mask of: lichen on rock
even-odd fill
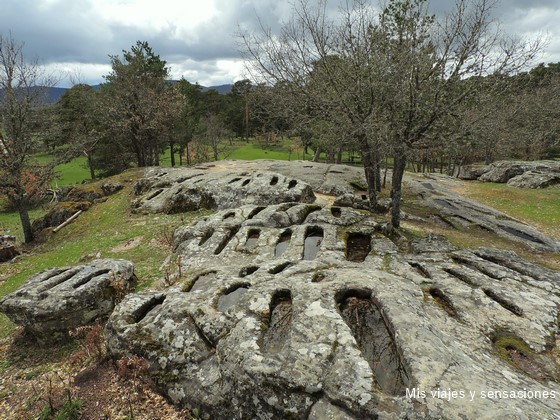
[[[69,331],[79,326],[88,324],[101,317],[109,315],[123,293],[133,290],[136,283],[133,264],[127,260],[99,259],[85,265],[48,269],[32,277],[14,292],[7,295],[0,300],[0,311],[6,314],[11,321],[24,327],[25,330],[40,340],[44,341],[67,336]]]
[[[560,393],[557,376],[538,377],[523,370],[523,355],[541,366],[557,327],[560,305],[560,274],[529,263],[513,252],[490,249],[458,250],[442,237],[414,238],[387,236],[387,230],[371,213],[350,207],[326,206],[294,202],[267,205],[252,202],[216,212],[193,225],[179,228],[174,234],[174,252],[181,257],[181,273],[189,273],[183,284],[128,296],[114,311],[107,325],[108,348],[115,358],[130,353],[142,355],[150,362],[150,374],[161,390],[178,404],[197,409],[206,417],[266,418],[283,417],[314,418],[324,415],[334,418],[446,418],[484,416],[501,417],[517,410],[529,416],[560,409],[556,400],[506,400],[495,397],[467,399],[421,398],[409,394],[414,387],[430,392],[445,389],[477,392],[498,389],[547,389]],[[491,334],[505,327],[531,349],[531,355],[519,348],[510,356],[519,361],[518,365],[501,357]],[[313,246],[313,252],[306,252],[306,246]]]

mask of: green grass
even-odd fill
[[[228,159],[237,160],[253,160],[262,159],[285,160],[295,160],[303,158],[302,151],[298,149],[297,154],[293,152],[290,154],[288,149],[279,145],[271,146],[267,146],[251,143],[244,143],[235,148],[233,152],[227,156]],[[305,159],[311,158],[312,156],[308,154]]]
[[[231,142],[225,141],[223,148],[226,150],[220,154],[220,159],[243,160],[271,159],[278,160],[295,160],[304,158],[302,148],[293,149],[296,139],[291,139],[285,138],[283,142],[279,142],[269,145],[256,143],[253,138],[248,142],[240,139],[236,139]],[[166,148],[164,152],[160,155],[160,166],[165,167],[171,167],[171,161],[169,148]],[[304,159],[309,160],[314,156],[308,152]],[[175,157],[176,165],[179,165],[179,156],[176,152]],[[183,159],[183,164],[186,164],[186,159]],[[290,147],[293,148],[290,154]]]
[[[54,167],[58,177],[50,184],[59,186],[68,185],[79,184],[84,180],[89,179],[89,171],[87,167],[87,159],[84,157],[79,157],[71,161]],[[19,217],[17,212],[6,211],[3,207],[3,204],[0,200],[0,234],[8,234],[16,236],[19,242],[23,241],[23,234]],[[33,209],[29,212],[32,221],[42,216],[46,212],[40,207]],[[39,162],[43,164],[53,159],[51,155],[45,154],[38,154],[33,157]]]
[[[89,170],[87,164],[87,159],[85,156],[81,156],[71,161],[57,166],[55,170],[57,173],[57,177],[56,182],[60,185],[69,185],[78,184],[85,180],[91,180]]]
[[[50,419],[59,420],[76,420],[80,418],[80,414],[85,405],[83,401],[76,399],[66,401],[61,407],[53,411],[49,405],[46,405],[45,407],[39,415],[38,420],[46,420]]]
[[[297,144],[297,139],[289,138],[285,138],[282,142],[268,145],[254,142],[238,141],[234,142],[234,148],[229,154],[221,156],[223,158],[237,160],[253,160],[262,159],[285,160],[311,160],[313,157],[313,150],[308,148],[308,153],[304,154],[303,148],[299,147],[295,147]],[[350,162],[350,153],[344,152],[342,158],[345,163]],[[360,159],[358,154],[354,154],[353,161],[354,164],[360,164]],[[326,158],[326,153],[320,153],[319,162],[325,162]],[[290,154],[290,149],[292,150]]]
[[[514,218],[533,225],[547,234],[560,240],[560,186],[543,189],[526,189],[510,187],[505,184],[486,183],[478,182],[466,182],[460,190],[460,192],[468,197],[490,206],[505,213]]]
[[[48,268],[72,265],[76,265],[82,256],[100,253],[102,258],[125,258],[135,263],[135,272],[139,279],[141,288],[166,275],[158,269],[170,254],[169,244],[171,235],[175,228],[184,224],[189,224],[206,213],[201,212],[173,215],[142,215],[130,213],[130,208],[132,180],[138,178],[141,172],[132,170],[115,178],[116,182],[130,179],[125,189],[110,197],[107,202],[94,205],[91,209],[85,212],[72,223],[57,233],[52,235],[43,243],[35,247],[30,255],[22,256],[14,262],[3,266],[9,276],[0,279],[0,297],[15,290],[27,279],[37,273]],[[13,327],[5,317],[0,316],[0,338],[4,337],[12,331]],[[128,248],[124,244],[137,237],[140,245]],[[13,214],[1,213],[0,220],[13,220]]]
[[[18,241],[18,242],[22,242],[24,238],[23,237],[23,233],[19,216],[20,215],[16,212],[5,211],[0,205],[0,234],[15,235]],[[29,212],[31,220],[34,220],[40,217],[44,214],[44,210],[41,208],[36,208]]]
[[[91,179],[87,163],[87,158],[84,156],[80,156],[70,161],[56,166],[55,171],[56,175],[55,179],[52,183],[53,186],[57,184],[60,186],[78,184],[85,180]],[[54,158],[51,154],[41,153],[33,156],[40,164],[45,164],[49,162]]]

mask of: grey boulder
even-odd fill
[[[177,213],[202,209],[215,209],[235,208],[245,204],[265,205],[286,202],[299,202],[310,203],[315,201],[315,196],[310,186],[306,183],[291,177],[272,172],[264,171],[251,172],[243,170],[217,168],[213,169],[162,169],[157,168],[148,170],[144,177],[135,187],[136,194],[141,196],[133,204],[134,211],[148,213]]]
[[[558,368],[551,351],[560,313],[560,274],[525,261],[515,253],[484,248],[458,251],[440,236],[405,244],[406,239],[384,235],[384,228],[369,213],[351,208],[286,203],[267,207],[249,206],[221,211],[190,226],[178,229],[173,240],[182,275],[174,286],[128,295],[112,314],[106,327],[107,347],[115,358],[137,353],[149,361],[149,375],[172,402],[200,410],[203,418],[334,418],[516,418],[536,418],[560,411],[557,398],[504,398],[487,392],[501,391],[560,393]],[[464,397],[448,398],[446,390],[464,393]]]
[[[531,189],[546,188],[555,185],[560,184],[560,172],[549,172],[531,171],[527,171],[522,174],[514,177],[510,179],[507,183],[507,185],[520,188],[533,188]]]
[[[16,237],[11,235],[0,235],[0,263],[4,262],[9,261],[16,257],[20,253],[16,249]]]
[[[560,183],[560,162],[556,161],[544,160],[542,161],[500,161],[487,165],[467,165],[462,167],[459,173],[458,177],[466,180],[477,180],[485,182],[506,183],[511,186],[523,188],[545,188]]]
[[[133,264],[127,260],[109,259],[97,259],[86,265],[49,269],[37,274],[24,283],[19,289],[0,300],[0,311],[6,314],[11,321],[22,326],[29,332],[41,339],[56,338],[66,336],[68,331],[111,313],[120,295],[133,289],[136,283]]]

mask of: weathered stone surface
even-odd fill
[[[148,170],[145,176],[135,187],[135,194],[142,195],[134,204],[135,211],[151,213],[157,212],[172,213],[191,211],[202,208],[207,209],[214,209],[235,208],[243,204],[249,203],[258,205],[275,204],[283,202],[313,202],[315,198],[313,191],[308,184],[292,177],[287,177],[277,173],[264,171],[251,171],[230,168],[226,169],[220,167],[211,169],[171,169],[153,168]]]
[[[486,172],[479,177],[479,181],[501,183],[506,183],[510,179],[523,173],[528,170],[528,166],[523,163],[507,162],[497,162],[490,165],[489,171]]]
[[[32,225],[33,232],[40,232],[45,229],[51,227],[56,227],[58,226],[68,219],[78,211],[86,211],[91,207],[92,203],[88,201],[84,201],[80,202],[63,202],[56,205],[44,216],[34,221]]]
[[[98,259],[86,265],[50,269],[33,276],[16,291],[0,299],[0,311],[6,314],[11,321],[21,326],[41,339],[46,339],[63,336],[78,326],[90,323],[97,318],[108,315],[114,308],[118,294],[132,290],[136,282],[132,263],[124,260],[106,259]]]
[[[366,195],[356,196],[355,194],[347,193],[337,197],[334,202],[334,206],[348,207],[352,207],[358,209],[362,209],[366,210],[369,209],[369,201]]]
[[[9,261],[16,257],[19,253],[16,248],[16,237],[11,235],[0,235],[0,263],[4,262]]]
[[[292,176],[297,179],[301,179],[311,185],[314,191],[318,193],[338,196],[348,193],[354,193],[366,190],[367,186],[364,176],[364,171],[362,167],[353,167],[345,165],[333,164],[326,164],[313,162],[291,161],[262,161],[258,164],[265,164],[269,170],[281,173],[287,176]]]
[[[62,202],[88,202],[92,203],[96,200],[105,196],[103,189],[99,187],[90,185],[84,185],[80,186],[69,186],[61,187],[58,198]]]
[[[89,184],[70,186],[63,186],[58,190],[57,199],[61,202],[82,202],[86,201],[92,203],[107,196],[114,194],[124,188],[124,185],[118,182],[106,182],[99,186],[96,184]]]
[[[490,170],[490,165],[466,165],[461,167],[458,176],[458,178],[465,180],[476,180],[480,178],[484,174]]]
[[[451,182],[450,178],[442,176],[430,175],[421,177],[411,177],[407,180],[407,184],[421,199],[419,203],[434,209],[443,223],[451,226],[466,227],[476,227],[513,241],[521,243],[528,248],[539,251],[560,252],[560,241],[542,233],[533,227],[513,219],[505,214],[454,192],[449,188],[445,187],[441,181]],[[431,179],[434,181],[429,183],[425,179]]]
[[[107,182],[103,184],[102,183],[101,188],[105,196],[108,196],[113,194],[123,189],[124,185],[120,183],[116,182]]]
[[[462,167],[458,177],[462,179],[471,180],[478,180],[486,182],[508,183],[508,185],[525,188],[543,188],[560,183],[560,162],[556,161],[501,161],[486,165],[467,165]]]
[[[367,187],[365,181],[363,168],[343,165],[318,163],[303,161],[278,161],[274,160],[232,161],[225,161],[214,163],[202,164],[193,168],[155,169],[148,169],[144,178],[135,185],[135,195],[142,195],[152,188],[167,188],[175,182],[185,181],[190,178],[197,177],[214,172],[224,172],[229,173],[246,172],[245,177],[261,171],[278,173],[292,179],[303,180],[312,187],[313,191],[317,193],[338,196],[349,193],[363,193]]]
[[[176,252],[182,262],[181,272],[187,276],[172,287],[127,296],[111,315],[106,330],[108,349],[116,357],[132,353],[147,357],[151,377],[173,402],[199,408],[204,418],[472,418],[541,418],[560,410],[559,398],[502,398],[480,394],[492,391],[548,391],[560,395],[557,366],[551,355],[560,313],[560,274],[529,263],[512,252],[489,249],[461,250],[433,246],[437,239],[416,242],[415,254],[398,252],[402,247],[383,235],[383,229],[369,213],[349,208],[287,203],[265,207],[250,205],[218,212],[191,226],[178,229],[174,238]],[[436,394],[438,390],[463,392],[464,397]],[[376,252],[377,245],[384,242],[393,245]]]
[[[506,183],[510,186],[521,188],[533,188],[531,189],[546,188],[560,183],[560,172],[540,172],[530,170],[532,171],[527,171],[520,175],[513,177]]]
[[[440,235],[431,234],[426,237],[412,240],[410,246],[410,251],[415,254],[430,252],[448,252],[452,251],[457,250],[457,247],[452,244],[444,237]]]

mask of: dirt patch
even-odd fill
[[[148,385],[141,379],[122,379],[117,373],[112,363],[107,362],[101,365],[90,367],[79,373],[74,379],[74,385],[77,390],[77,397],[85,403],[80,419],[121,418],[148,419],[182,419],[190,417],[186,411],[181,411],[172,406],[161,396],[152,391]]]
[[[144,236],[140,236],[128,240],[125,242],[111,249],[111,252],[115,253],[124,252],[131,249],[135,248],[141,244],[143,237]]]
[[[360,233],[350,233],[347,239],[346,255],[347,261],[359,262],[363,262],[371,251],[371,235]]]
[[[522,352],[512,347],[506,349],[509,358],[514,365],[526,373],[526,374],[535,379],[541,381],[548,379],[546,374],[541,367],[528,357]]]
[[[321,194],[314,192],[316,199],[315,203],[319,205],[326,205],[330,206],[334,205],[334,203],[337,197],[336,196]]]
[[[154,391],[150,382],[129,368],[124,373],[117,369],[116,365],[106,359],[100,364],[93,361],[83,352],[81,341],[71,341],[67,343],[55,343],[48,346],[40,346],[24,335],[17,329],[15,334],[0,341],[0,419],[22,419],[39,418],[46,412],[50,402],[56,410],[69,401],[81,402],[80,419],[113,419],[130,418],[147,420],[158,419],[187,419],[193,417],[185,410],[180,410],[172,405],[163,397]]]

